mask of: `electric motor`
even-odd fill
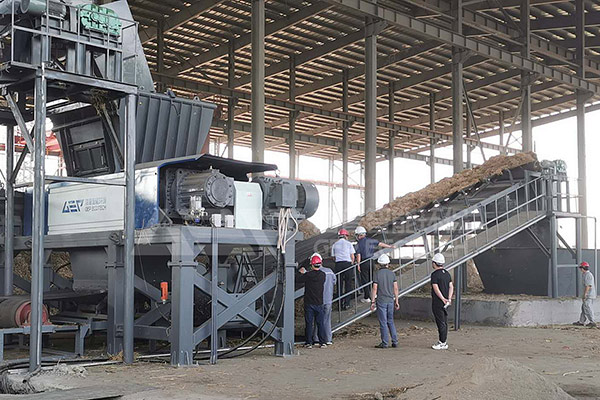
[[[277,218],[280,208],[291,208],[296,219],[304,219],[309,218],[316,213],[319,202],[319,195],[316,186],[312,183],[274,177],[260,176],[252,181],[258,183],[261,187],[263,195],[263,214],[264,218],[273,220]]]
[[[197,221],[202,214],[213,214],[209,211],[216,211],[218,214],[223,209],[233,206],[234,198],[234,179],[226,176],[216,169],[211,169],[204,171],[200,171],[180,168],[167,171],[167,175],[166,212],[169,217],[181,218],[185,220],[193,220]]]

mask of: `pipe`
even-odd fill
[[[32,230],[31,295],[31,329],[29,351],[30,364],[28,369],[32,372],[36,371],[41,365],[42,343],[43,278],[44,261],[45,207],[44,179],[45,171],[45,131],[46,109],[46,79],[43,69],[36,71],[35,84],[35,124],[34,128],[35,134],[34,149],[33,153],[34,163],[33,207]]]
[[[14,251],[14,184],[12,175],[14,167],[14,126],[7,126],[6,153],[6,187],[5,191],[6,195],[5,210],[5,232],[4,269],[3,292],[4,296],[9,296],[13,294],[13,273]]]

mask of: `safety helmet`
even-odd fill
[[[436,253],[433,257],[432,261],[438,265],[440,265],[440,266],[445,264],[445,259],[444,255],[440,253]]]
[[[315,253],[311,256],[310,260],[310,264],[313,265],[318,265],[322,264],[322,258],[320,254],[319,253]]]
[[[382,265],[387,265],[390,263],[390,259],[388,255],[387,254],[383,254],[378,257],[377,262]]]
[[[355,235],[357,235],[366,234],[367,232],[365,228],[361,226],[358,226],[355,230]]]
[[[347,230],[343,228],[338,231],[338,236],[348,236],[349,234]]]
[[[590,265],[588,265],[590,264],[584,261],[580,264],[580,268],[581,268],[585,270],[589,270]]]

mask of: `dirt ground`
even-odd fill
[[[117,365],[88,367],[85,375],[58,377],[61,387],[76,387],[96,385],[111,387],[131,383],[141,385],[137,393],[126,395],[124,399],[291,399],[444,399],[455,398],[483,400],[488,399],[520,399],[524,398],[565,399],[600,399],[600,330],[562,326],[543,328],[512,328],[465,326],[458,332],[449,332],[449,351],[435,351],[430,348],[437,338],[433,323],[396,321],[399,334],[399,349],[374,349],[379,340],[376,320],[369,318],[351,327],[345,332],[334,337],[334,344],[326,349],[299,349],[299,355],[288,359],[273,357],[271,349],[262,349],[244,357],[220,361],[216,366],[204,364],[194,367],[174,368],[164,364],[139,362],[132,366]]]

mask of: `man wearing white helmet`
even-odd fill
[[[374,277],[371,304],[371,310],[377,309],[377,315],[380,325],[381,343],[374,347],[381,348],[389,348],[389,337],[391,334],[391,347],[398,347],[398,339],[394,321],[394,309],[398,310],[399,306],[398,297],[399,291],[395,273],[387,267],[390,265],[390,260],[387,254],[382,254],[377,261],[380,267]]]
[[[439,342],[431,347],[435,350],[443,350],[448,349],[447,340],[448,325],[447,322],[447,307],[451,304],[451,300],[454,290],[452,281],[449,273],[444,269],[445,259],[442,253],[438,253],[433,256],[432,262],[434,270],[431,276],[431,280],[432,310],[438,330],[439,338]]]
[[[371,294],[371,285],[367,285],[366,284],[371,281],[373,277],[372,273],[371,262],[364,262],[361,266],[361,262],[367,260],[371,259],[378,248],[394,248],[392,246],[372,238],[368,238],[366,229],[359,225],[354,232],[357,239],[356,254],[356,261],[358,265],[358,269],[361,285],[365,285],[363,289],[364,298],[360,301],[368,303],[370,302]]]

